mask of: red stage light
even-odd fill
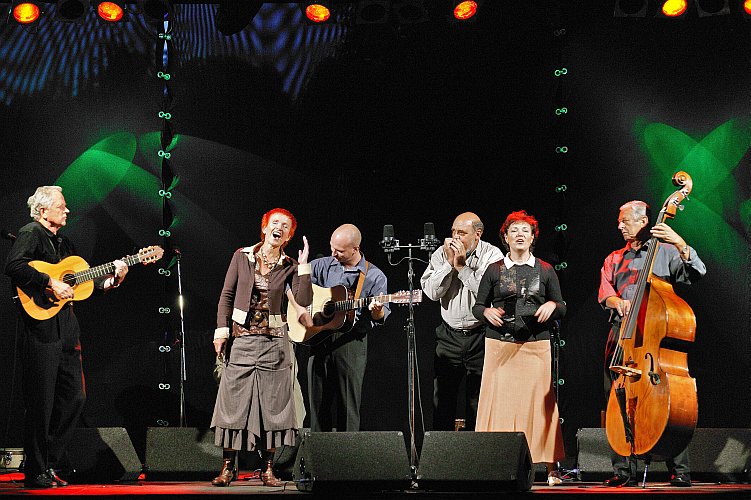
[[[311,21],[317,23],[322,23],[326,21],[330,18],[331,13],[328,7],[322,4],[318,4],[314,3],[307,6],[305,10],[306,17]]]
[[[37,4],[30,2],[23,2],[14,6],[13,11],[13,17],[18,23],[26,25],[31,24],[38,20],[40,16],[40,10]]]
[[[458,20],[467,20],[471,18],[476,14],[478,7],[477,2],[473,1],[462,1],[455,6],[453,12],[454,17]]]
[[[117,3],[113,2],[105,1],[99,4],[97,8],[97,12],[100,17],[104,20],[110,22],[116,22],[121,20],[124,14],[123,7]]]
[[[667,17],[678,17],[684,14],[688,8],[688,0],[666,0],[663,4],[661,8],[661,12]]]
[[[745,13],[751,16],[751,0],[745,0],[743,6]]]

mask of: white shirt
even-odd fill
[[[506,269],[510,269],[513,265],[527,265],[531,267],[535,267],[535,258],[530,252],[530,256],[528,260],[522,263],[516,263],[512,261],[508,254],[503,258]]]
[[[477,293],[482,276],[489,265],[503,259],[503,251],[491,244],[479,239],[476,249],[467,258],[465,267],[460,271],[456,271],[446,257],[443,247],[439,247],[432,255],[428,266],[421,278],[421,285],[424,292],[431,300],[440,301],[442,318],[451,327],[457,329],[471,329],[482,323],[472,315],[472,308],[476,300]]]

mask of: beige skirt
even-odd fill
[[[551,379],[551,350],[549,341],[515,343],[486,338],[484,364],[479,398],[476,431],[520,431],[525,433],[533,462],[538,463],[553,463],[565,457],[556,398]]]

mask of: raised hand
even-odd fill
[[[309,246],[307,238],[303,235],[302,237],[303,241],[303,249],[298,252],[298,264],[306,264],[309,254]]]

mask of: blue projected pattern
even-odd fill
[[[135,11],[128,12],[124,22],[112,25],[100,21],[92,8],[82,24],[66,23],[55,19],[55,5],[44,4],[44,11],[38,25],[26,28],[13,24],[4,25],[0,31],[0,102],[9,106],[17,96],[28,96],[55,86],[56,91],[67,88],[72,96],[77,96],[81,86],[94,81],[107,70],[114,48],[149,58],[144,65],[153,67],[158,26],[150,23]],[[221,34],[215,26],[216,5],[210,4],[175,5],[173,42],[176,49],[175,70],[195,59],[232,58],[243,60],[257,67],[263,64],[274,67],[280,74],[284,93],[297,97],[315,67],[323,58],[336,56],[346,33],[346,25],[336,23],[313,26],[307,24],[297,4],[265,4],[247,27],[239,33],[228,37]]]

